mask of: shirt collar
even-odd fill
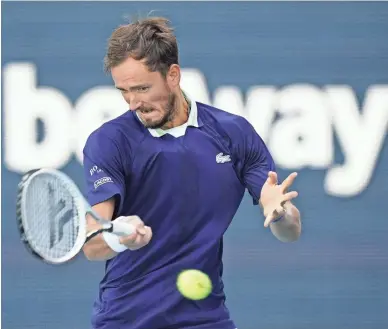
[[[189,116],[187,122],[183,124],[180,126],[165,130],[158,128],[160,129],[152,129],[148,128],[148,130],[153,137],[161,137],[166,134],[168,133],[176,137],[182,136],[185,132],[187,127],[190,126],[199,128],[198,119],[198,111],[196,102],[191,100],[191,99],[186,92],[182,91],[185,98],[188,102],[190,109]]]

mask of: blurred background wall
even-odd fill
[[[114,28],[135,14],[146,15],[152,10],[171,19],[179,40],[181,65],[184,70],[182,85],[194,98],[247,117],[266,141],[277,163],[282,179],[293,170],[300,172],[294,187],[301,193],[296,202],[303,215],[303,235],[298,243],[282,245],[263,227],[260,212],[246,196],[225,239],[225,281],[229,308],[240,329],[388,329],[388,217],[387,213],[388,175],[388,145],[386,136],[388,116],[388,3],[224,2],[154,2],[88,2],[50,3],[4,2],[2,6],[2,308],[2,329],[35,328],[75,329],[89,328],[89,317],[99,280],[103,274],[103,263],[89,263],[81,256],[71,263],[60,267],[47,266],[32,258],[20,243],[15,224],[15,198],[17,184],[22,172],[35,167],[56,167],[71,175],[81,189],[85,187],[80,164],[80,151],[87,135],[104,121],[126,111],[121,95],[113,89],[110,77],[103,73],[102,63],[107,39]]]

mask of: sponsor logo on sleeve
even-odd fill
[[[90,169],[90,174],[92,177],[94,173],[99,173],[103,171],[95,165]]]
[[[113,183],[113,180],[109,177],[103,177],[99,179],[94,182],[94,188],[96,189],[100,186],[107,183]]]

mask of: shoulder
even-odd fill
[[[93,148],[99,148],[101,152],[102,147],[110,145],[115,146],[118,150],[132,148],[132,146],[141,142],[145,137],[144,128],[136,118],[132,112],[129,111],[113,119],[106,122],[91,133],[87,139],[84,149]]]
[[[200,117],[204,124],[208,125],[212,127],[217,131],[222,134],[226,134],[230,137],[234,138],[241,137],[248,132],[253,132],[255,131],[253,127],[247,119],[242,116],[231,113],[209,105],[197,102],[197,106]]]

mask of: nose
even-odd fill
[[[128,98],[127,100],[129,104],[130,110],[133,111],[137,110],[141,105],[141,102],[134,96],[136,96],[133,92]]]
[[[141,106],[141,102],[137,101],[135,102],[130,102],[129,105],[131,111],[135,111]]]

